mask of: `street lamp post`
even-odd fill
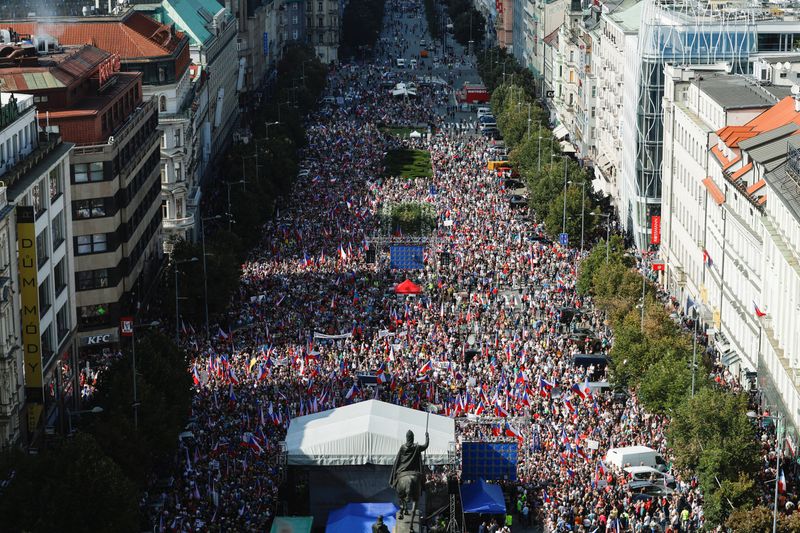
[[[240,180],[235,182],[225,182],[227,189],[227,199],[229,220],[228,221],[228,231],[230,232],[232,231],[231,204],[230,190],[232,185],[241,184],[246,184],[246,180]]]
[[[203,261],[204,300],[204,307],[205,329],[205,338],[209,339],[209,322],[208,301],[207,278],[207,271],[205,242],[204,223],[207,221],[223,218],[221,215],[216,215],[212,217],[201,217],[201,237]]]
[[[275,121],[273,122],[265,122],[265,139],[269,140],[269,134],[268,136],[269,128],[270,126],[279,125],[280,123],[279,121]]]
[[[770,419],[776,421],[776,473],[774,491],[773,518],[772,529],[772,533],[777,533],[778,500],[779,496],[780,468],[780,459],[782,454],[783,444],[782,433],[783,429],[783,415],[779,413],[775,416],[765,415],[760,415],[753,411],[748,411],[746,416],[756,421],[760,418]]]
[[[196,256],[190,259],[182,261],[175,261],[174,267],[175,287],[175,311],[176,315],[175,334],[175,342],[178,343],[180,339],[180,331],[179,308],[179,290],[178,267],[183,264],[193,263],[199,260]]]
[[[566,207],[567,191],[567,187],[568,165],[567,156],[563,155],[561,156],[564,160],[564,178],[563,201],[562,228],[562,233],[566,233]]]

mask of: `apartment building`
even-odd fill
[[[281,6],[278,10],[278,25],[282,38],[282,43],[296,42],[307,42],[306,23],[306,6],[307,0],[283,0]]]
[[[119,57],[88,45],[77,47],[56,47],[56,52],[39,52],[33,45],[16,46],[0,70],[0,79],[8,90],[31,94],[38,105],[39,120],[47,123],[46,127],[76,145],[70,157],[71,229],[74,239],[76,302],[81,357],[117,347],[119,317],[130,312],[149,290],[161,261],[161,185],[159,177],[160,139],[156,101],[143,101],[142,73],[120,71]]]
[[[0,94],[0,258],[0,449],[19,444],[35,444],[41,439],[44,428],[57,428],[67,409],[75,405],[77,392],[77,370],[74,336],[76,326],[75,305],[76,301],[72,252],[72,231],[70,221],[71,192],[68,182],[71,144],[63,142],[58,134],[39,131],[33,95],[4,93]]]
[[[194,66],[192,78],[196,83],[203,82],[204,88],[196,90],[196,100],[191,104],[194,110],[193,129],[197,132],[199,152],[197,156],[198,176],[205,177],[210,162],[228,146],[232,138],[233,127],[237,124],[239,115],[239,97],[237,92],[240,64],[236,43],[238,26],[232,14],[216,0],[163,0],[154,10],[145,11],[164,24],[175,24],[179,30],[187,34],[190,40],[190,56]]]
[[[623,109],[627,102],[624,97],[627,54],[635,54],[638,47],[638,32],[641,18],[643,3],[638,0],[626,0],[614,10],[601,16],[599,32],[599,44],[594,55],[596,80],[595,120],[597,157],[594,162],[594,189],[608,195],[613,199],[618,198],[618,183],[622,159],[623,143]]]
[[[306,0],[306,32],[308,43],[314,48],[317,55],[324,64],[334,63],[338,61],[338,50],[341,27],[341,19],[340,4],[338,0]]]
[[[545,38],[550,35],[563,24],[570,4],[567,0],[514,0],[513,11],[514,21],[512,25],[513,51],[514,55],[520,62],[531,70],[540,83],[544,84],[546,48]]]
[[[552,75],[553,98],[545,100],[551,108],[551,115],[561,127],[558,136],[563,138],[565,133],[569,134],[571,141],[563,145],[563,151],[570,153],[590,166],[594,160],[595,152],[594,142],[595,132],[596,77],[592,68],[592,54],[594,45],[591,32],[598,23],[599,11],[588,10],[586,17],[580,0],[572,0],[565,24],[560,25],[558,38],[553,47],[554,60]]]

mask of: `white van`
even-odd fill
[[[477,115],[478,119],[486,115],[491,115],[491,109],[488,107],[478,107],[477,111]]]
[[[405,68],[405,59],[403,58],[397,58],[396,62],[396,66],[399,68]]]
[[[627,466],[648,466],[656,469],[660,471],[666,471],[667,467],[667,463],[656,450],[645,446],[629,446],[627,447],[613,448],[608,450],[605,459],[606,464],[615,466],[617,469],[621,470]]]
[[[410,62],[410,67],[411,69],[415,69],[417,65],[417,60],[415,59],[411,59]]]

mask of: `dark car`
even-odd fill
[[[528,200],[524,196],[516,195],[512,195],[509,199],[510,206],[513,208],[522,208],[528,206]]]
[[[517,189],[524,188],[525,186],[521,181],[513,179],[506,179],[504,182],[503,186],[507,189],[512,190]]]

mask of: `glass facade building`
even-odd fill
[[[800,41],[800,22],[783,20],[781,13],[741,0],[730,2],[721,8],[711,3],[695,1],[644,0],[644,6],[637,51],[626,54],[626,100],[624,110],[624,134],[636,149],[624,150],[619,202],[620,220],[639,248],[646,249],[649,244],[652,216],[660,216],[663,128],[662,98],[664,94],[664,68],[665,64],[694,65],[727,63],[729,72],[736,74],[749,74],[751,61],[760,53],[792,52],[795,48],[795,37]]]

